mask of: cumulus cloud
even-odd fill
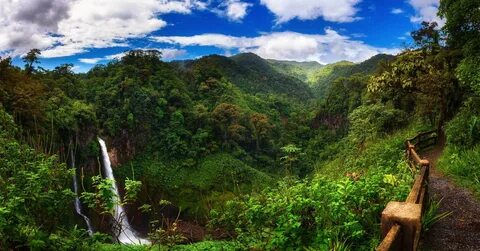
[[[393,8],[391,11],[392,14],[400,14],[404,12],[402,9],[398,8]]]
[[[84,52],[91,48],[99,48],[127,46],[128,39],[142,37],[165,26],[166,22],[158,17],[159,15],[173,12],[187,14],[194,9],[203,9],[207,7],[206,3],[199,0],[124,0],[113,3],[109,0],[11,0],[3,1],[0,9],[0,54],[20,55],[32,48],[38,48],[42,50],[42,57],[57,57],[73,55]]]
[[[159,50],[162,54],[162,59],[173,59],[186,54],[188,52],[187,51],[183,49],[167,48],[160,49],[152,48],[143,48],[140,50],[149,50],[154,49]],[[115,59],[119,59],[124,56],[127,52],[123,52],[121,53],[120,53],[109,55],[103,57],[87,58],[79,58],[78,60],[83,63],[90,64],[96,64],[99,62],[103,61],[107,61]]]
[[[222,3],[219,7],[219,9],[215,12],[221,16],[225,16],[226,17],[231,21],[240,22],[247,14],[247,10],[252,4],[239,1],[240,0],[229,0]]]
[[[346,36],[341,35],[334,30],[330,29],[326,29],[325,34],[317,35],[297,33],[288,31],[284,32],[277,32],[265,34],[255,37],[238,37],[219,34],[206,34],[191,36],[159,36],[151,38],[157,42],[177,45],[182,46],[215,46],[226,50],[237,49],[241,52],[253,52],[264,58],[284,60],[307,61],[316,61],[323,64],[330,63],[342,60],[348,60],[354,62],[359,62],[367,59],[379,53],[397,54],[400,50],[396,49],[379,48],[367,45],[361,41],[353,40]]]
[[[438,9],[439,5],[439,0],[409,0],[409,4],[414,8],[415,12],[415,16],[410,17],[410,21],[415,23],[419,23],[423,21],[432,22],[437,22],[441,28],[445,24],[445,20],[444,20],[437,16]]]
[[[295,18],[302,20],[312,20],[321,17],[327,21],[344,23],[342,22],[350,22],[360,19],[355,16],[359,9],[355,7],[362,0],[280,0],[261,0],[261,4],[265,5],[270,11],[276,15],[278,24],[286,22]]]

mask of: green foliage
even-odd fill
[[[459,80],[466,86],[470,87],[478,97],[480,94],[480,56],[478,57],[468,57],[462,60],[458,66],[456,70],[456,74]]]
[[[441,0],[439,8],[439,15],[447,19],[444,28],[448,35],[447,41],[450,46],[458,48],[463,48],[466,57],[473,56],[477,56],[480,54],[478,49],[480,44],[480,30],[477,28],[480,27],[480,3],[475,0]]]
[[[73,247],[81,247],[87,232],[83,230],[62,230],[71,210],[64,210],[71,207],[74,195],[70,188],[72,170],[59,162],[56,156],[49,157],[37,153],[32,149],[14,139],[12,134],[17,129],[12,119],[0,106],[0,199],[1,203],[0,208],[0,249],[26,248],[37,249],[61,248],[63,244]]]
[[[136,200],[137,196],[140,191],[142,186],[142,181],[132,180],[128,178],[125,181],[125,194],[123,199],[123,203],[128,203],[133,202]]]
[[[309,83],[315,96],[319,98],[324,98],[328,93],[330,87],[334,81],[341,77],[347,77],[351,76],[355,74],[367,74],[365,75],[373,74],[377,70],[378,66],[385,62],[391,61],[393,58],[393,56],[384,54],[379,54],[361,63],[357,64],[352,63],[347,61],[342,61],[324,66],[320,70],[313,74],[313,75],[309,81]]]
[[[153,245],[161,245],[170,248],[178,244],[183,243],[186,241],[186,237],[185,237],[178,231],[177,224],[175,221],[170,227],[169,225],[166,229],[162,228],[159,228],[155,230],[151,233],[149,234],[149,238],[152,242]]]
[[[278,60],[268,59],[269,64],[279,72],[283,73],[290,76],[295,77],[307,83],[314,77],[312,76],[324,66],[315,61],[307,62],[286,61]]]
[[[232,83],[242,91],[251,95],[258,93],[281,95],[287,95],[298,100],[304,100],[312,97],[311,91],[305,83],[298,79],[278,71],[267,61],[252,53],[243,53],[229,58],[217,55],[207,56],[195,61],[188,61],[183,63],[183,66],[196,72],[201,72],[208,73],[201,77],[202,83],[208,76],[219,80],[221,75]]]
[[[447,141],[449,145],[461,148],[470,148],[476,146],[480,141],[480,100],[477,98],[471,98],[464,103],[464,105],[453,119],[447,123],[446,130]]]
[[[223,241],[203,241],[196,243],[191,244],[177,245],[172,247],[159,245],[157,246],[128,245],[112,244],[102,244],[98,243],[94,246],[95,250],[102,251],[189,251],[193,250],[198,251],[238,251],[242,250],[237,246],[235,242]]]
[[[429,200],[428,204],[427,204],[425,212],[423,213],[422,220],[422,232],[425,232],[429,230],[433,225],[439,221],[448,217],[452,214],[452,212],[448,212],[438,213],[438,209],[439,209],[442,199],[438,201],[433,200]]]
[[[456,183],[460,185],[468,188],[472,190],[480,198],[480,146],[478,145],[467,149],[460,148],[455,146],[447,146],[438,162],[437,167],[441,170],[447,175],[452,177]]]
[[[366,140],[370,140],[382,136],[407,123],[407,116],[405,112],[379,104],[375,104],[371,105],[367,105],[361,106],[353,111],[349,116],[350,126],[349,136],[354,143],[363,144]]]
[[[5,167],[0,180],[0,198],[8,204],[0,206],[0,241],[7,249],[16,245],[41,249],[85,249],[95,245],[96,249],[218,250],[273,249],[368,249],[378,242],[378,216],[387,200],[404,198],[412,179],[401,159],[403,146],[398,138],[380,139],[401,127],[406,120],[407,113],[391,107],[391,96],[381,94],[379,99],[366,91],[367,76],[353,73],[372,74],[381,60],[391,58],[382,54],[359,64],[341,63],[320,68],[316,63],[295,63],[264,60],[253,54],[241,54],[233,57],[211,56],[196,60],[168,63],[162,62],[158,51],[137,51],[128,52],[122,59],[95,67],[85,74],[73,74],[70,65],[62,65],[52,70],[33,70],[28,73],[11,65],[11,59],[0,60],[0,102],[11,115],[0,113],[0,157]],[[39,152],[58,153],[59,159],[64,160],[71,147],[75,148],[77,165],[85,168],[87,177],[91,177],[99,150],[94,138],[98,135],[108,137],[122,164],[114,170],[119,186],[125,188],[123,203],[135,204],[154,223],[150,232],[153,241],[161,244],[155,247],[139,247],[93,244],[97,241],[106,242],[101,235],[85,241],[85,233],[73,227],[65,210],[73,195],[67,188],[72,173],[54,157],[45,157],[19,143],[14,137],[34,145],[39,142],[42,147],[35,147]],[[176,245],[186,240],[174,225],[163,226],[166,211],[178,211],[182,218],[206,222],[208,213],[212,208],[212,225],[220,227],[237,239],[226,242],[207,241],[191,245]],[[111,180],[94,175],[91,183],[89,178],[81,199],[98,215],[109,215],[119,199],[113,193]],[[326,99],[312,104],[312,91],[303,80],[314,81],[313,90]],[[274,186],[275,179],[282,176],[282,163],[293,175]],[[19,206],[29,195],[31,200],[26,209]],[[28,172],[18,172],[26,164]],[[308,178],[297,181],[295,175]],[[312,173],[315,162],[316,173]]]
[[[83,199],[89,208],[95,209],[101,214],[112,214],[116,204],[120,202],[112,188],[114,180],[110,179],[105,179],[98,175],[92,177],[92,185],[95,191],[96,192],[82,192],[81,198]]]
[[[378,230],[378,216],[385,205],[390,199],[401,197],[406,195],[411,176],[407,175],[408,169],[405,164],[390,169],[379,169],[363,176],[356,180],[345,178],[338,180],[333,180],[322,178],[292,184],[288,182],[280,182],[278,187],[265,190],[261,193],[228,202],[225,209],[221,211],[212,211],[212,226],[219,226],[236,233],[237,239],[245,249],[263,249],[268,250],[313,248],[317,250],[325,250],[331,247],[332,240],[343,240],[356,249],[369,249],[370,239],[375,238]],[[402,186],[394,186],[384,181],[384,174],[395,175],[401,182]]]
[[[290,144],[285,146],[281,147],[281,151],[282,151],[284,155],[280,159],[285,168],[286,172],[286,174],[291,174],[296,163],[300,161],[300,157],[305,154],[302,151],[302,149],[298,147],[293,144]]]

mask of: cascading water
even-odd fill
[[[120,196],[113,173],[110,160],[108,154],[107,148],[105,142],[100,138],[98,138],[101,147],[103,163],[106,178],[113,180],[112,184],[112,188],[118,200],[115,205],[114,212],[114,220],[118,226],[113,230],[117,236],[119,242],[125,244],[149,244],[150,242],[146,239],[141,238],[137,236],[137,235],[131,227],[124,209],[122,205],[121,206]]]
[[[73,176],[73,180],[74,192],[76,196],[75,199],[74,204],[76,212],[79,215],[83,218],[87,226],[88,230],[87,230],[89,235],[92,236],[93,234],[93,228],[90,220],[86,215],[82,213],[82,205],[80,199],[78,195],[78,185],[76,173]],[[75,167],[75,158],[72,150],[71,153],[71,164],[74,169]]]

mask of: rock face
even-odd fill
[[[119,155],[118,152],[117,148],[112,148],[108,153],[108,155],[110,159],[112,167],[117,167],[120,163],[119,159],[118,158]]]
[[[108,152],[111,162],[112,167],[116,167],[130,160],[135,156],[136,150],[135,145],[143,145],[136,141],[145,141],[146,135],[138,134],[133,139],[127,130],[123,130],[121,134],[108,142],[111,147]]]

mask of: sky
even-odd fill
[[[97,64],[102,64],[119,57],[126,51],[134,49],[159,49],[165,61],[199,58],[211,54],[216,54],[228,56],[243,52],[253,52],[264,58],[300,61],[315,61],[326,64],[344,60],[360,62],[378,53],[396,54],[411,42],[409,32],[419,28],[422,21],[436,21],[442,26],[444,22],[436,14],[440,0],[0,0],[0,57],[13,57],[15,65],[24,65],[20,57],[33,48],[41,49],[40,66],[49,69],[64,63],[73,63],[75,72],[85,72]]]

